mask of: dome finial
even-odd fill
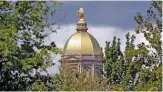
[[[84,11],[82,5],[80,9],[79,10],[78,12],[77,10],[79,17],[79,22],[77,23],[85,23],[84,16]]]

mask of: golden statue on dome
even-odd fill
[[[84,16],[84,11],[81,5],[81,9],[80,7],[79,11],[77,11],[79,16],[79,22],[77,23],[85,23]]]

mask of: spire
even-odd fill
[[[88,30],[87,25],[86,21],[85,23],[84,15],[84,11],[82,5],[81,8],[76,12],[78,12],[79,20],[77,24],[77,26],[76,30],[79,31],[85,31],[86,32]]]

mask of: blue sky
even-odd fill
[[[63,3],[62,7],[62,11],[57,11],[55,15],[53,17],[49,17],[50,21],[55,21],[56,23],[61,25],[61,29],[57,30],[57,35],[56,33],[52,33],[47,40],[47,44],[51,42],[52,41],[54,41],[59,48],[63,49],[64,45],[71,35],[73,35],[76,31],[76,25],[78,21],[78,16],[77,12],[81,6],[82,5],[84,9],[84,16],[88,26],[88,32],[92,34],[96,39],[100,45],[101,47],[105,48],[105,42],[108,41],[112,41],[113,37],[116,36],[121,39],[121,50],[124,51],[125,45],[126,40],[125,35],[128,31],[130,34],[134,34],[136,37],[135,41],[135,45],[139,44],[142,42],[146,43],[144,44],[148,44],[148,43],[144,38],[142,34],[135,34],[135,29],[137,25],[135,21],[134,20],[134,16],[138,13],[136,12],[141,12],[142,14],[146,14],[146,11],[150,5],[150,2],[148,1],[102,1],[104,2],[96,1],[85,1],[79,2],[72,1],[68,1],[66,2],[61,2]],[[49,73],[53,74],[59,72],[59,68],[60,64],[58,61],[61,57],[57,55],[54,59],[53,62],[57,64],[56,65],[48,69]],[[57,26],[53,26],[55,30],[55,28]]]
[[[127,29],[135,28],[136,24],[135,20],[134,22],[134,16],[138,13],[136,12],[146,13],[147,8],[149,7],[150,3],[149,1],[65,1],[63,2],[62,0],[63,5],[62,8],[62,12],[58,11],[54,17],[50,17],[50,20],[55,21],[57,21],[57,23],[63,25],[63,24],[67,24],[76,23],[78,20],[77,10],[79,9],[81,5],[83,6],[85,14],[85,18],[88,24],[95,25],[103,25],[108,26],[106,25],[113,26],[117,26],[122,28]]]

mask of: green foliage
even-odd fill
[[[162,49],[161,47],[162,43],[161,39],[162,27],[162,1],[154,1],[151,3],[151,7],[147,10],[147,14],[146,17],[143,17],[139,12],[137,16],[135,16],[135,19],[138,24],[138,26],[136,30],[136,32],[144,34],[145,39],[151,44],[149,45],[144,45],[143,47],[149,50],[147,51],[152,53],[148,54],[150,53],[143,53],[145,54],[140,56],[144,59],[143,61],[147,60],[146,61],[148,62],[143,62],[144,65],[150,68],[144,69],[142,68],[141,72],[139,72],[139,78],[137,84],[136,84],[134,89],[137,90],[144,90],[157,91],[161,91],[162,89],[162,73],[161,75],[162,69]],[[151,49],[155,50],[156,51],[151,51]],[[139,50],[141,49],[143,48],[139,48]],[[142,20],[141,21],[141,22],[138,21]],[[140,59],[139,60],[140,62]]]
[[[162,13],[162,2],[160,1],[152,1],[151,3],[151,7],[147,10],[147,14],[146,16],[142,16],[140,12],[134,18],[138,25],[135,31],[135,32],[139,34],[143,34],[145,39],[149,42],[149,44],[141,43],[136,46],[134,45],[134,41],[136,37],[133,34],[130,38],[130,33],[126,33],[126,45],[124,53],[124,56],[122,53],[122,56],[118,54],[117,53],[117,52],[121,52],[118,48],[115,36],[113,39],[112,45],[110,45],[110,42],[106,42],[104,62],[105,66],[105,74],[107,79],[110,86],[110,90],[116,90],[122,91],[127,90],[148,91],[161,91],[162,89],[162,61],[162,49],[161,47],[162,43],[161,39],[162,29],[162,19],[161,21]],[[120,59],[116,57],[121,57],[121,59]],[[123,61],[123,63],[121,62],[119,61]],[[118,82],[115,80],[119,80]],[[121,73],[120,74],[120,75],[117,74]]]
[[[17,90],[21,91],[22,90],[27,90],[27,86],[28,87],[30,82],[34,83],[36,74],[39,72],[46,71],[47,68],[53,65],[51,55],[52,53],[55,54],[61,53],[60,49],[58,49],[54,43],[54,42],[49,45],[44,45],[44,40],[48,35],[50,33],[54,31],[50,30],[49,28],[47,33],[44,29],[49,27],[55,24],[54,22],[50,22],[47,18],[47,16],[52,16],[56,11],[56,7],[60,6],[60,3],[56,2],[47,2],[43,1],[39,2],[35,1],[27,1],[29,2],[21,1],[0,1],[0,13],[1,11],[0,18],[0,50],[0,71],[1,75],[0,80],[0,90],[8,90],[12,91]],[[35,87],[37,88],[45,85],[43,84],[40,85]],[[35,89],[33,85],[31,90]]]
[[[36,74],[35,78],[34,76],[34,81],[30,81],[30,85],[28,85],[27,90],[30,91],[48,91],[57,90],[54,88],[54,84],[53,79],[51,75],[44,75]]]
[[[47,91],[48,90],[44,83],[45,82],[43,82],[40,80],[39,80],[34,83],[36,84],[32,84],[34,85],[28,87],[27,89],[34,91]]]
[[[123,54],[120,49],[120,43],[121,45],[120,40],[121,39],[117,39],[116,41],[116,37],[114,37],[111,45],[110,46],[110,42],[106,42],[105,52],[104,63],[104,68],[106,72],[105,74],[106,78],[107,76],[108,82],[110,85],[115,84],[120,84],[122,77],[123,79],[124,63],[124,59]]]
[[[140,74],[140,80],[143,82],[140,82],[134,86],[133,90],[142,91],[143,90],[154,91],[158,90],[156,91],[161,91],[162,89],[162,65],[160,64],[157,68],[157,69],[153,71],[149,71],[148,69],[143,69],[143,70]]]
[[[55,90],[64,91],[103,91],[109,88],[107,87],[106,83],[107,82],[102,79],[90,76],[87,76],[85,72],[80,73],[76,71],[68,70],[69,71],[64,72],[66,71],[61,71],[60,74],[55,75],[54,77],[55,87],[53,87],[57,89]]]

